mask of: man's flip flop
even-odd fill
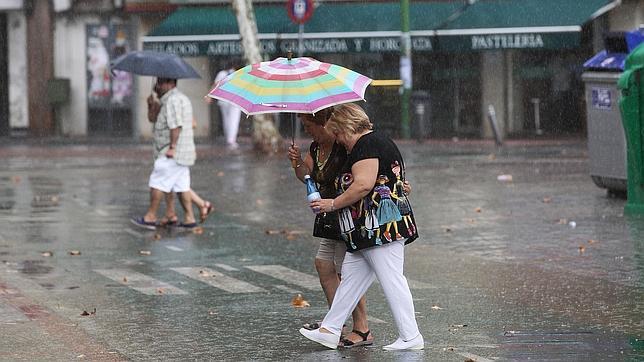
[[[157,223],[155,222],[151,222],[145,221],[144,217],[140,217],[136,218],[130,218],[130,220],[133,224],[146,229],[151,230],[156,230]]]
[[[197,225],[197,223],[196,222],[190,223],[184,223],[182,222],[178,224],[177,227],[182,228],[187,230],[195,228]]]
[[[163,217],[159,222],[159,226],[173,226],[177,224],[178,223],[178,219],[175,217],[176,218],[171,218]]]
[[[354,329],[352,332],[358,335],[362,338],[362,341],[359,341],[355,342],[350,340],[346,338],[342,338],[339,345],[345,348],[351,348],[361,346],[368,346],[373,344],[373,340],[368,340],[369,335],[371,334],[370,330],[363,332]]]

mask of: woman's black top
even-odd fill
[[[352,166],[359,161],[367,159],[378,159],[378,173],[376,182],[370,193],[354,204],[340,210],[338,214],[341,235],[347,246],[349,252],[381,245],[397,240],[405,240],[405,243],[410,243],[418,237],[417,229],[411,206],[402,186],[405,179],[404,163],[400,151],[393,141],[383,133],[375,131],[364,135],[357,141],[347,159],[336,181],[337,195],[341,195],[353,183]]]
[[[335,142],[327,159],[319,159],[319,145],[316,141],[311,143],[309,152],[313,160],[313,168],[311,172],[311,178],[316,182],[319,191],[322,198],[334,198],[337,193],[335,186],[335,180],[346,161],[347,155],[346,148]],[[330,212],[317,214],[314,225],[313,236],[336,240],[343,240],[340,235],[337,212]]]

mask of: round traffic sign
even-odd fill
[[[309,20],[313,13],[314,8],[313,4],[313,0],[288,0],[287,5],[287,9],[289,18],[294,22],[298,24],[302,24]]]

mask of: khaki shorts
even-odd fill
[[[190,189],[190,170],[188,166],[179,165],[174,159],[161,156],[154,162],[154,168],[149,179],[149,187],[159,190],[165,193],[174,192],[188,192]]]
[[[340,274],[346,251],[346,246],[344,242],[336,240],[326,239],[322,239],[316,256],[316,259],[326,260],[334,263],[335,267],[337,273]]]

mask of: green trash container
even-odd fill
[[[637,215],[644,215],[644,44],[640,44],[627,58],[624,71],[618,81],[618,87],[621,91],[622,96],[619,103],[627,144],[627,202],[624,210],[626,214]]]

